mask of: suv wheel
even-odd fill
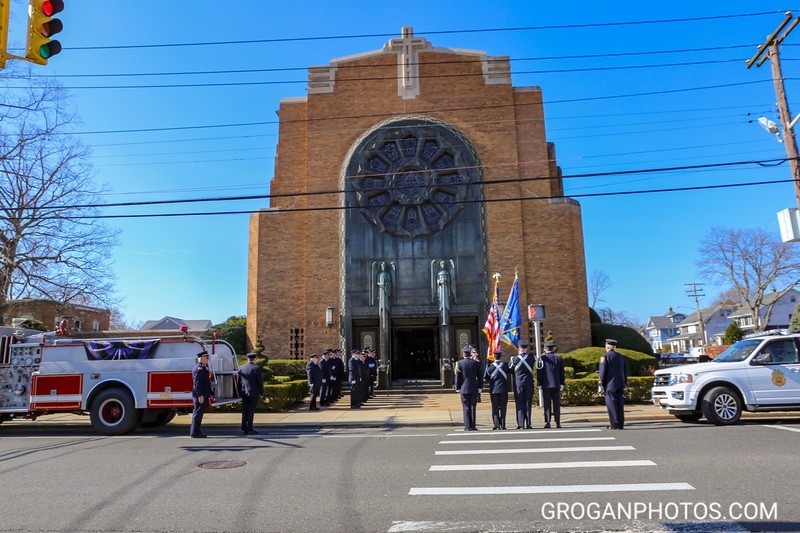
[[[729,388],[724,386],[720,386],[712,389],[707,392],[703,398],[701,404],[703,415],[711,422],[716,425],[728,425],[735,424],[740,419],[742,412],[742,403],[737,394]]]

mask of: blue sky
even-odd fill
[[[378,49],[407,25],[436,46],[482,50],[491,55],[510,55],[514,85],[542,87],[548,140],[554,142],[564,175],[773,159],[787,156],[783,145],[754,122],[761,115],[778,122],[769,66],[745,70],[745,62],[793,6],[780,2],[619,2],[441,1],[380,3],[307,1],[295,3],[196,0],[192,2],[80,0],[67,2],[60,39],[65,49],[45,67],[34,67],[35,75],[57,76],[69,91],[81,120],[73,129],[92,150],[97,182],[109,186],[108,202],[266,194],[273,173],[279,100],[306,95],[306,67],[327,64],[333,58]],[[716,169],[565,179],[565,190],[582,203],[587,272],[604,271],[612,281],[602,304],[642,320],[673,307],[687,312],[694,308],[684,285],[697,280],[698,243],[710,226],[764,228],[778,233],[776,212],[796,205],[791,183],[687,192],[581,197],[586,194],[790,179],[788,164],[773,167],[745,165]],[[123,312],[130,323],[169,316],[217,321],[246,313],[248,214],[137,218],[108,221],[123,231],[114,259]],[[105,210],[109,214],[256,210],[268,206],[265,200]],[[797,108],[800,31],[796,29],[781,50],[790,104]],[[260,43],[143,47],[151,45],[270,40],[284,41]],[[761,13],[771,14],[677,22],[618,24]],[[723,288],[705,285],[706,305]],[[15,15],[28,1],[16,0],[11,4]]]

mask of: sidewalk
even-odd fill
[[[385,428],[438,426],[453,427],[463,427],[460,395],[448,392],[426,393],[415,393],[380,394],[359,409],[349,409],[349,397],[345,396],[331,407],[321,407],[319,411],[308,411],[308,401],[290,411],[275,413],[256,413],[254,426],[262,428],[381,427]],[[608,415],[604,405],[562,407],[561,419],[562,425],[594,425],[604,427],[608,422]],[[629,404],[625,406],[625,425],[644,422],[665,421],[672,422],[678,420],[664,410],[649,404]],[[213,409],[204,415],[203,427],[240,428],[241,418],[239,412],[221,412]],[[89,424],[89,417],[67,413],[42,416],[35,421],[16,421],[8,424]],[[492,429],[490,395],[484,393],[478,406],[477,426],[481,429]],[[793,420],[800,422],[800,412],[777,413],[743,413],[742,420],[762,419]],[[532,413],[532,424],[534,428],[541,428],[544,422],[542,409],[535,406]],[[510,430],[516,427],[514,403],[512,398],[508,403],[507,426]],[[191,415],[180,415],[169,424],[187,427],[191,422]]]

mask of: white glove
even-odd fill
[[[327,379],[323,379],[322,382],[323,383],[327,383]]]
[[[603,391],[603,387],[604,386],[600,385],[598,387],[598,393],[602,393]]]
[[[560,385],[560,392],[564,390],[564,385]]]

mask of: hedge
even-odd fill
[[[308,360],[298,359],[271,359],[267,365],[273,372],[277,376],[290,376],[297,380],[306,379],[306,370],[305,370]]]
[[[654,355],[652,347],[648,341],[634,329],[626,326],[608,324],[604,323],[591,323],[592,345],[597,347],[605,345],[605,338],[618,339],[618,348],[624,348],[644,353],[648,355]]]
[[[590,373],[599,371],[599,365],[600,357],[605,354],[605,349],[598,347],[587,347],[578,349],[563,355],[565,366],[574,368],[576,377],[583,372]],[[628,376],[634,376],[651,375],[657,366],[658,362],[656,358],[644,353],[626,349],[615,350],[626,357]]]
[[[566,380],[564,389],[561,393],[561,404],[567,406],[583,406],[600,404],[604,403],[604,394],[598,393],[598,382],[596,378]],[[625,402],[636,403],[651,403],[651,390],[655,381],[651,375],[642,377],[629,377],[627,381],[627,390],[625,394]],[[538,406],[538,390],[536,390],[534,401]]]
[[[284,383],[265,385],[265,397],[262,403],[266,404],[264,407],[269,411],[281,411],[302,402],[309,394],[308,384],[306,380],[297,380]]]

